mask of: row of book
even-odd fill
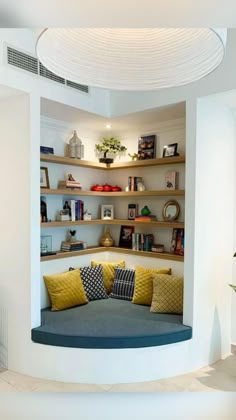
[[[184,255],[184,229],[182,228],[173,228],[171,244],[171,253],[173,253],[177,255]]]
[[[146,251],[151,251],[152,246],[154,242],[154,235],[152,234],[134,233],[132,233],[132,248],[133,250]]]
[[[64,211],[68,211],[70,218],[71,221],[83,220],[84,208],[84,201],[79,199],[77,200],[72,199],[70,200],[65,200],[64,202],[63,209]]]
[[[141,183],[142,183],[142,177],[133,176],[129,176],[128,179],[128,187],[129,191],[138,191],[138,184]]]

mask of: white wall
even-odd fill
[[[12,359],[17,360],[23,337],[26,341],[30,337],[31,321],[31,245],[30,241],[31,231],[30,174],[31,170],[30,153],[30,126],[29,122],[30,100],[28,95],[23,94],[0,101],[0,113],[1,141],[0,145],[1,155],[1,171],[2,175],[1,190],[2,203],[0,210],[1,252],[0,298],[1,308],[7,309],[8,319],[8,338],[8,362],[10,367]]]
[[[231,316],[231,334],[232,344],[236,345],[236,295],[235,291],[232,290],[231,294],[232,294]],[[229,283],[236,285],[236,258],[233,258],[233,277],[232,281],[229,281]],[[232,257],[236,251],[236,217],[234,217],[234,233],[233,250]],[[236,132],[235,130],[234,139],[234,162],[236,162]],[[234,129],[236,129],[236,114],[235,107],[233,111],[234,121]],[[236,165],[234,165],[234,185],[236,185]],[[234,210],[236,207],[236,194],[234,191]]]
[[[194,229],[195,233],[193,240],[194,251],[193,318],[193,339],[196,347],[193,356],[199,366],[206,361],[207,353],[209,363],[225,355],[230,351],[230,317],[231,291],[227,284],[232,277],[232,266],[234,207],[233,165],[234,161],[234,124],[231,111],[220,103],[209,98],[202,98],[197,101],[196,164],[196,179],[195,202],[189,204],[195,213]]]

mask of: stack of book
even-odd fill
[[[59,181],[58,184],[58,189],[73,188],[79,189],[81,190],[82,188],[81,183],[78,181],[62,180],[64,181]]]
[[[171,248],[171,252],[178,255],[184,255],[184,229],[182,228],[174,228],[173,231],[172,235]]]
[[[151,221],[156,221],[157,219],[158,218],[154,215],[151,214],[147,216],[141,215],[139,215],[135,217],[135,221],[148,221],[146,222]]]
[[[46,146],[40,146],[40,153],[43,154],[54,154],[54,148]]]
[[[132,248],[133,250],[144,251],[151,251],[152,246],[154,242],[154,235],[152,234],[134,233],[132,235]]]
[[[61,244],[61,251],[66,252],[72,251],[76,251],[83,250],[84,248],[84,242],[82,241],[63,241]]]

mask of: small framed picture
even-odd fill
[[[147,159],[151,159],[155,158],[156,137],[156,135],[147,135],[149,136],[145,136],[139,137],[138,142],[138,159],[143,160]]]
[[[134,232],[134,226],[130,226],[122,225],[120,229],[119,247],[128,248],[132,249],[132,235]]]
[[[166,157],[178,156],[179,154],[177,153],[178,143],[175,143],[171,144],[164,146],[163,151],[163,156],[162,156],[163,158]]]
[[[109,204],[103,204],[105,205],[101,205],[101,219],[106,220],[110,220],[114,219],[114,206]]]
[[[40,167],[40,186],[41,188],[45,188],[49,189],[50,187],[49,183],[48,168],[46,167]]]

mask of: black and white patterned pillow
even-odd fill
[[[112,292],[110,295],[111,298],[121,299],[125,300],[129,300],[131,301],[133,297],[134,289],[135,270],[133,269],[125,269],[117,267],[116,266],[115,273],[115,277]]]
[[[101,265],[93,267],[88,266],[80,268],[80,273],[83,284],[87,297],[90,301],[95,300],[104,299],[108,298],[108,296],[105,289],[103,279],[103,273]]]

